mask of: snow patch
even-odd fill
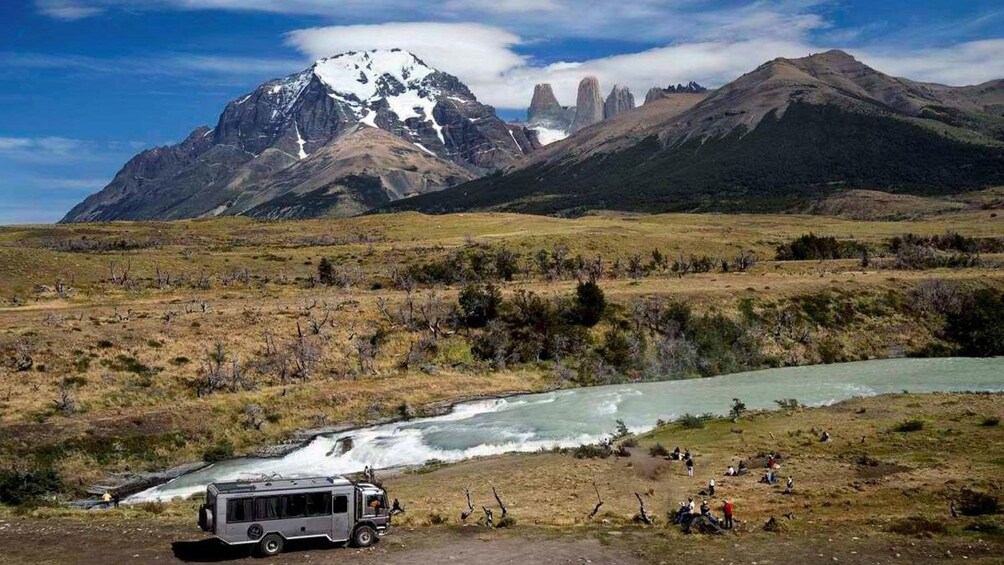
[[[545,146],[567,138],[570,135],[565,130],[541,127],[532,128],[537,134],[538,139],[541,144]]]
[[[413,144],[423,151],[435,157],[437,157],[437,155],[433,152],[420,143],[416,142],[413,142]]]
[[[308,155],[305,151],[304,147],[305,145],[305,141],[302,137],[300,133],[298,128],[298,124],[294,121],[295,132],[297,137],[297,143],[299,147],[298,155],[301,160],[307,157]]]

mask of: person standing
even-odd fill
[[[103,492],[102,499],[105,508],[109,508],[111,505],[112,500],[112,496],[110,492],[107,490]]]
[[[689,477],[693,477],[694,475],[694,462],[692,458],[688,458],[686,461],[687,473]]]
[[[726,529],[733,529],[733,506],[731,500],[726,500],[723,506],[724,521],[724,525]]]
[[[784,491],[784,494],[792,494],[793,492],[793,477],[789,476],[786,483],[786,487]]]
[[[715,480],[714,478],[711,478],[709,482],[709,496],[714,496],[715,494],[715,489],[716,485]]]

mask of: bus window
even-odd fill
[[[347,513],[348,509],[348,497],[345,495],[335,495],[333,503],[333,512],[336,514],[343,514]]]
[[[277,496],[270,496],[255,498],[255,520],[274,520],[281,518],[281,497]]]
[[[227,501],[227,523],[233,523],[249,522],[253,520],[253,500],[250,498],[240,498],[238,499],[231,499]]]
[[[386,504],[383,495],[368,495],[366,498],[366,513],[372,515],[381,515],[386,512]]]
[[[305,495],[306,513],[307,516],[319,516],[330,515],[332,506],[331,501],[331,492],[318,492],[316,493],[310,493]]]
[[[282,518],[290,518],[303,517],[307,515],[306,502],[307,504],[307,494],[295,494],[281,497],[284,499]]]

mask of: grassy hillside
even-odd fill
[[[836,106],[793,103],[780,116],[772,112],[751,131],[740,128],[721,138],[697,140],[666,146],[654,135],[631,147],[608,154],[598,153],[582,160],[568,159],[486,177],[443,191],[389,204],[383,209],[440,212],[491,210],[552,214],[601,209],[647,212],[687,211],[744,212],[777,212],[832,194],[836,189],[859,188],[918,195],[949,194],[1004,184],[1004,148],[999,143],[970,139],[953,131],[936,131],[923,124],[893,117],[845,111]]]

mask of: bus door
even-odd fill
[[[351,537],[350,524],[350,497],[349,493],[334,493],[332,496],[332,514],[331,531],[329,535],[331,539],[336,541],[347,540]]]

